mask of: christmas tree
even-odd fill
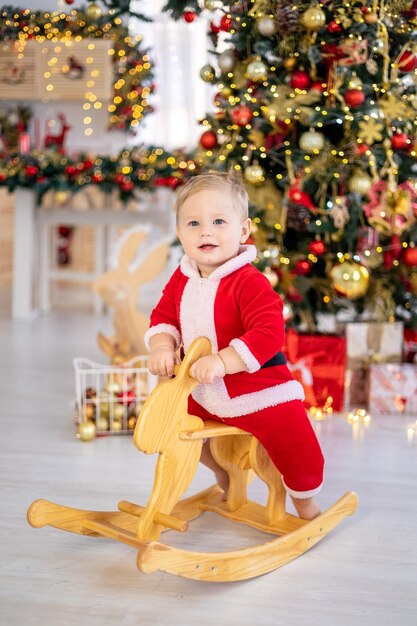
[[[204,6],[194,0],[170,0],[164,10],[191,23],[203,11],[210,11],[210,35],[213,45],[213,62],[201,69],[201,79],[216,84],[215,109],[204,118],[198,157],[204,168],[242,170],[251,200],[255,242],[259,250],[258,265],[287,303],[288,315],[304,328],[315,329],[318,313],[344,313],[344,319],[404,320],[411,326],[417,323],[417,1],[386,0],[356,1],[323,0],[319,3],[287,0],[204,0]]]

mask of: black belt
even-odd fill
[[[285,356],[283,352],[279,352],[275,355],[268,361],[261,366],[261,369],[279,365],[286,365],[287,361]]]

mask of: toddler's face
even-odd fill
[[[183,247],[185,254],[196,262],[202,277],[206,277],[221,265],[237,255],[240,245],[244,243],[250,234],[251,222],[249,218],[242,221],[239,211],[234,208],[230,192],[217,190],[201,190],[187,198],[179,210],[177,225],[177,234]]]

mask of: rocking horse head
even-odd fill
[[[188,414],[188,398],[194,388],[198,385],[197,381],[189,376],[189,370],[193,363],[201,357],[211,354],[211,344],[207,338],[202,337],[195,340],[190,346],[182,363],[177,370],[175,378],[160,382],[146,401],[143,406],[137,422],[134,434],[134,442],[137,448],[146,453],[167,452],[174,446],[183,427],[184,420]]]

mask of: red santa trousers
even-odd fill
[[[317,439],[304,407],[300,400],[289,401],[251,414],[230,418],[223,418],[210,414],[190,396],[188,410],[191,415],[196,415],[205,421],[211,419],[242,429],[255,436],[267,451],[271,459],[281,474],[287,493],[297,498],[305,498],[312,497],[320,490],[323,480],[324,459]]]

